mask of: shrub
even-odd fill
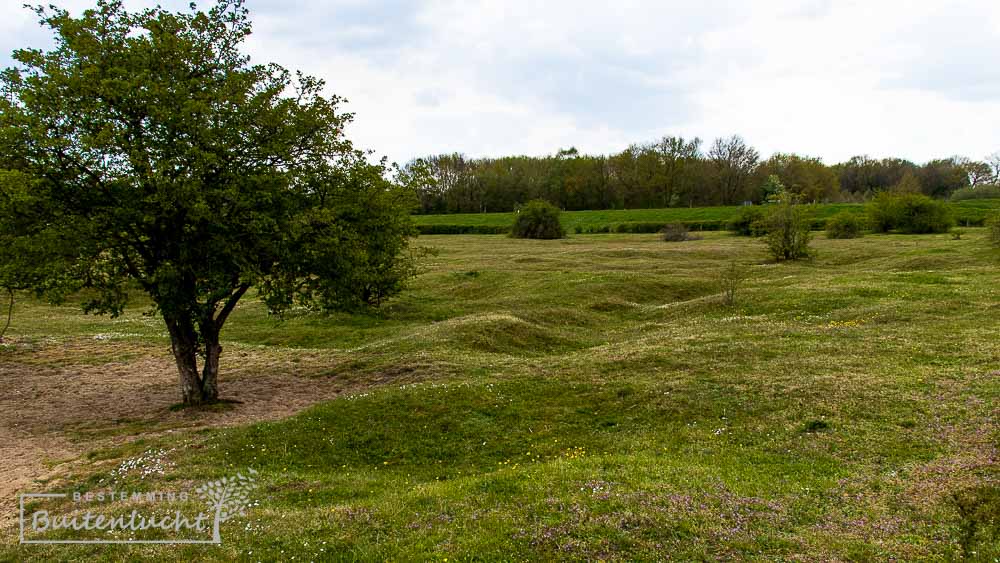
[[[556,239],[565,237],[565,232],[559,219],[560,210],[549,202],[542,200],[533,200],[524,205],[517,214],[511,232],[511,236],[518,238],[545,239]]]
[[[964,188],[954,191],[950,197],[951,201],[961,201],[975,199],[1000,199],[1000,186],[992,185],[983,185],[973,188]]]
[[[737,235],[744,236],[760,236],[764,234],[763,222],[765,214],[762,208],[755,206],[744,206],[728,224],[728,229]]]
[[[826,237],[833,239],[848,239],[857,238],[863,236],[864,224],[864,219],[857,214],[844,211],[837,214],[829,218],[826,223]]]
[[[988,240],[995,246],[1000,246],[1000,213],[989,218],[986,223],[988,230]]]
[[[737,299],[740,291],[745,282],[749,277],[749,269],[747,266],[735,261],[731,261],[723,270],[720,277],[720,283],[723,294],[723,300],[726,305],[733,306],[737,305]]]
[[[765,242],[774,259],[778,261],[805,258],[810,255],[809,243],[811,238],[810,226],[811,220],[803,207],[794,203],[789,195],[782,199],[780,203],[770,206],[763,223],[766,233]]]
[[[614,225],[614,232],[619,233],[657,233],[663,230],[666,225],[664,223],[642,222],[630,222],[626,223],[621,223]]]
[[[954,217],[945,203],[931,198],[923,194],[882,192],[868,205],[868,212],[873,229],[879,232],[895,231],[908,234],[942,233],[950,230],[954,223]]]
[[[661,236],[664,241],[671,242],[680,242],[700,239],[701,237],[695,235],[691,235],[688,230],[687,226],[682,223],[671,223],[662,228],[660,231]]]

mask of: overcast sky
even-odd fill
[[[714,137],[739,133],[766,156],[778,151],[817,156],[832,164],[858,154],[907,157],[918,162],[958,154],[980,159],[1000,148],[1000,2],[840,1],[627,1],[601,2],[534,0],[473,1],[247,0],[256,30],[246,48],[257,62],[276,62],[326,79],[330,92],[346,97],[356,118],[349,134],[357,144],[402,163],[416,156],[457,151],[473,156],[519,154],[542,155],[573,145],[586,153],[607,153],[667,135]],[[11,49],[24,46],[47,47],[49,39],[19,1],[0,0],[0,65],[9,66]],[[54,1],[74,11],[92,3],[79,0]],[[129,7],[149,6],[156,2],[126,0]],[[165,0],[160,4],[177,9],[189,3]]]

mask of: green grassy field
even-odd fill
[[[613,231],[616,226],[640,223],[661,224],[676,222],[684,223],[697,230],[724,230],[727,223],[739,212],[740,207],[704,207],[696,208],[639,209],[633,210],[577,211],[562,212],[561,219],[568,233],[609,229]],[[451,234],[460,232],[464,229],[474,234],[496,234],[491,232],[509,228],[513,221],[513,213],[481,213],[474,214],[414,215],[414,221],[426,234]],[[1000,210],[1000,200],[967,200],[949,204],[953,210],[958,224],[962,226],[981,226],[984,219],[991,213]],[[810,207],[818,227],[828,218],[842,211],[863,213],[865,206],[861,204],[821,204]]]
[[[759,241],[710,232],[696,242],[664,243],[654,235],[597,235],[553,241],[512,240],[502,236],[421,237],[420,244],[438,249],[412,287],[378,316],[295,314],[279,324],[251,298],[237,310],[223,335],[222,395],[233,371],[255,369],[243,356],[267,363],[269,374],[321,382],[344,381],[344,395],[287,419],[256,424],[165,432],[154,417],[119,431],[131,439],[99,447],[45,486],[68,491],[112,486],[133,490],[181,490],[249,467],[259,471],[258,505],[223,527],[222,546],[16,546],[11,540],[0,547],[2,560],[432,560],[950,560],[962,557],[963,522],[952,495],[964,491],[986,508],[1000,478],[997,461],[1000,390],[1000,250],[989,248],[982,229],[968,229],[963,237],[878,235],[854,240],[817,240],[814,261],[770,264]],[[79,366],[119,363],[137,367],[147,354],[168,354],[163,327],[136,308],[114,322],[32,302],[20,305],[12,331],[15,343],[0,349],[0,364],[8,369],[54,362],[69,378]],[[751,274],[734,307],[722,304],[718,276],[733,259],[749,266]],[[969,555],[987,562],[1000,556],[995,537],[981,528],[963,542]],[[162,471],[108,473],[162,450]],[[617,220],[616,212],[566,213],[569,222]],[[461,220],[501,220],[504,216],[469,216]]]

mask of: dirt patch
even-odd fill
[[[171,409],[179,400],[176,369],[168,352],[156,346],[109,342],[71,342],[24,349],[0,356],[0,444],[0,529],[16,521],[17,494],[45,488],[43,484],[89,451],[157,433],[182,429],[229,426],[282,418],[365,385],[411,380],[420,377],[407,371],[363,377],[317,376],[346,361],[332,352],[230,348],[224,352],[220,382],[221,396],[238,402],[221,408]]]

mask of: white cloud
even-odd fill
[[[958,153],[976,157],[1000,149],[1000,69],[993,60],[1000,49],[1000,6],[993,2],[912,2],[804,1],[675,3],[631,0],[617,3],[436,0],[372,4],[355,0],[248,0],[256,26],[248,47],[255,60],[276,62],[326,78],[331,91],[347,97],[356,119],[350,133],[359,145],[400,160],[431,153],[461,151],[472,155],[543,154],[573,145],[586,152],[609,152],[666,134],[710,137],[739,133],[765,153],[794,150],[836,162],[855,154],[896,155],[922,161]],[[44,39],[24,10],[0,6],[1,51]],[[130,6],[151,4],[133,0]]]

